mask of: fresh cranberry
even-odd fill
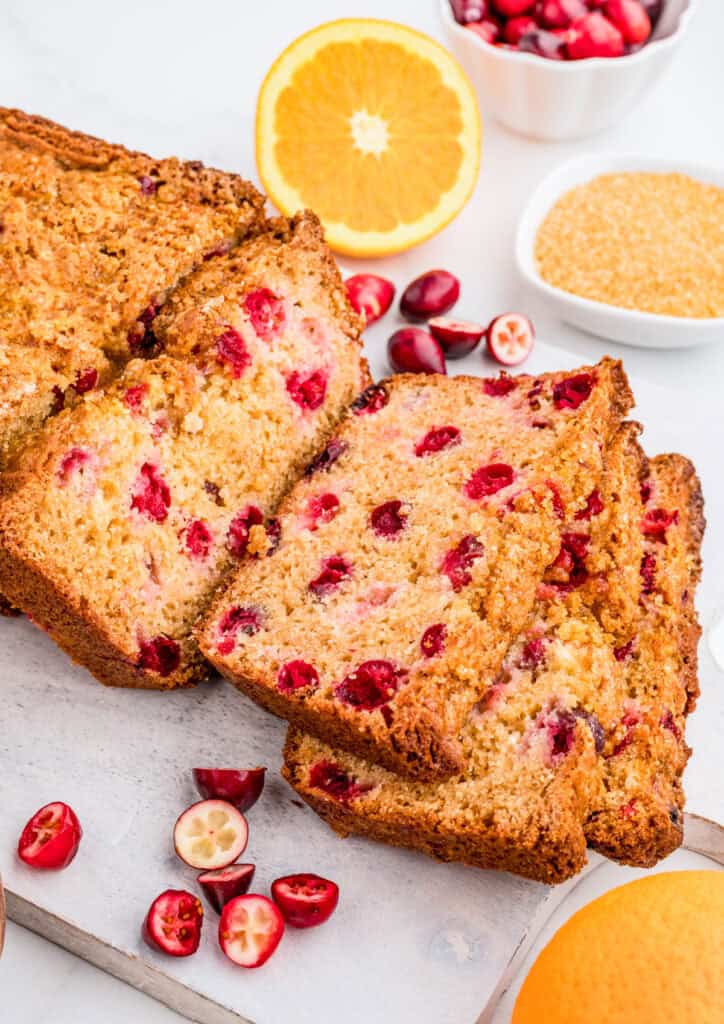
[[[497,21],[491,19],[487,19],[482,21],[467,24],[465,28],[479,37],[486,43],[493,44],[497,41],[500,35],[500,26]]]
[[[193,768],[194,781],[199,794],[205,799],[223,800],[231,804],[243,814],[256,803],[263,791],[266,770],[263,766],[250,769]]]
[[[573,60],[584,59],[596,57],[605,58],[614,58],[622,56],[624,52],[624,38],[619,29],[601,13],[597,11],[593,11],[572,23],[572,35],[567,44],[568,57]]]
[[[678,522],[678,509],[672,512],[659,508],[648,510],[641,523],[641,528],[644,535],[654,540],[665,544],[667,530]]]
[[[498,13],[506,17],[514,17],[529,12],[534,6],[536,0],[494,0],[494,6]]]
[[[565,409],[577,410],[591,395],[595,381],[593,375],[586,373],[582,373],[564,379],[556,383],[553,388],[553,399],[555,407],[560,410]]]
[[[353,672],[349,673],[335,689],[334,693],[338,699],[360,711],[369,711],[374,710],[389,702],[407,677],[407,673],[386,660],[377,659],[367,661],[358,666]]]
[[[415,445],[415,456],[420,457],[434,454],[455,446],[461,443],[461,434],[459,429],[453,426],[444,426],[430,429],[426,435]]]
[[[149,640],[141,642],[137,664],[139,668],[154,672],[163,677],[167,677],[178,668],[181,658],[181,652],[180,645],[174,640],[163,633]]]
[[[246,893],[250,887],[256,867],[252,864],[234,864],[224,868],[203,872],[196,878],[208,902],[217,913],[221,914],[225,905],[237,897]]]
[[[483,381],[483,390],[484,394],[490,397],[505,397],[518,387],[515,379],[501,372],[501,375],[494,378],[485,378]]]
[[[574,21],[585,16],[589,12],[583,0],[539,0],[536,6],[536,15],[540,24],[549,29],[566,28]]]
[[[503,38],[513,46],[517,45],[523,35],[536,31],[538,27],[537,23],[534,18],[527,15],[523,15],[509,19],[506,23],[503,30]]]
[[[633,638],[625,644],[615,648],[613,653],[615,658],[618,662],[623,662],[629,659],[633,653],[635,646],[635,639]]]
[[[86,368],[77,372],[75,378],[74,384],[72,386],[78,395],[82,395],[96,387],[98,379],[98,371],[94,368]]]
[[[131,502],[131,508],[146,516],[153,521],[162,522],[166,520],[171,501],[170,489],[161,475],[158,467],[148,462],[143,464],[134,487],[134,492]]]
[[[515,476],[513,468],[507,464],[499,463],[493,463],[477,469],[463,487],[467,497],[473,500],[479,500],[492,495],[512,484]]]
[[[389,310],[395,295],[395,287],[389,280],[373,274],[358,274],[346,279],[345,286],[348,299],[354,310],[365,318],[366,326],[370,326],[378,320]]]
[[[454,17],[459,24],[465,25],[471,22],[476,22],[488,17],[490,10],[490,5],[489,0],[451,0],[451,5]]]
[[[450,317],[440,316],[431,319],[428,323],[428,328],[433,336],[440,344],[446,358],[456,359],[464,357],[475,349],[486,331],[482,325],[473,322],[456,320]]]
[[[533,637],[524,644],[520,655],[516,664],[518,668],[528,670],[533,670],[539,667],[545,659],[546,651],[546,640],[542,637]]]
[[[393,370],[397,372],[422,373],[430,374],[435,373],[446,374],[446,369],[443,351],[438,341],[433,338],[431,334],[420,328],[409,327],[398,330],[389,338],[387,346],[388,359]]]
[[[246,295],[244,301],[244,308],[257,335],[263,339],[269,341],[283,330],[286,318],[283,300],[266,288],[261,288]]]
[[[310,476],[322,471],[326,471],[348,450],[348,443],[338,438],[332,438],[325,448],[310,462],[305,471],[305,476]]]
[[[549,755],[553,766],[557,765],[573,747],[575,739],[576,716],[573,712],[567,709],[552,711],[544,715],[541,725],[547,731],[549,746]]]
[[[593,517],[598,515],[603,511],[604,505],[598,490],[594,489],[587,499],[586,506],[575,514],[576,521],[588,521]]]
[[[279,878],[272,883],[271,890],[274,901],[279,907],[286,922],[297,928],[307,928],[321,925],[329,919],[337,906],[340,888],[333,882],[314,874],[303,873]]]
[[[232,327],[228,326],[216,340],[216,349],[219,360],[228,365],[234,378],[240,378],[245,369],[251,365],[252,360],[241,334]]]
[[[123,402],[131,411],[137,414],[140,413],[143,403],[148,392],[148,388],[147,384],[144,383],[127,388],[123,395]]]
[[[382,504],[373,510],[370,516],[370,524],[374,532],[379,536],[389,538],[397,536],[405,527],[407,516],[402,511],[402,502],[398,500],[393,500]]]
[[[439,654],[444,650],[447,631],[445,624],[439,623],[428,627],[423,634],[420,643],[420,647],[423,655],[427,658],[431,658]]]
[[[640,573],[643,583],[643,594],[650,594],[654,592],[655,588],[655,581],[657,565],[656,557],[653,553],[648,553],[643,556],[640,569]]]
[[[660,722],[661,727],[669,731],[673,734],[678,742],[681,738],[681,731],[677,723],[671,710],[667,709],[661,717]]]
[[[424,321],[448,312],[459,298],[460,290],[460,282],[455,276],[444,270],[431,270],[421,275],[410,283],[404,291],[400,301],[400,311],[406,319],[414,321]]]
[[[149,175],[142,175],[139,179],[140,188],[143,195],[148,196],[155,194],[161,184],[164,184],[157,178],[152,177]]]
[[[19,840],[17,850],[19,858],[31,868],[49,870],[60,870],[68,866],[76,856],[83,832],[79,821],[73,810],[68,804],[59,801],[48,804],[36,811],[24,827]]]
[[[326,395],[327,379],[323,371],[318,370],[308,373],[302,373],[295,371],[286,378],[286,388],[291,398],[301,409],[313,411],[319,408],[323,403]]]
[[[321,573],[309,583],[309,589],[319,598],[326,596],[346,579],[350,577],[352,572],[352,566],[341,554],[330,557],[323,561]]]
[[[209,527],[203,520],[194,520],[185,528],[185,542],[186,548],[190,555],[195,559],[202,560],[207,558],[210,552],[213,541],[213,536]]]
[[[584,534],[567,532],[562,535],[560,551],[551,568],[565,575],[565,580],[557,576],[549,582],[562,593],[567,593],[582,586],[588,580],[588,573],[584,564],[591,538]]]
[[[496,317],[491,321],[486,330],[486,343],[488,354],[499,363],[505,366],[515,366],[524,361],[533,349],[535,338],[535,332],[532,322],[526,317],[518,313],[507,313]],[[523,39],[529,38],[525,35]]]
[[[64,455],[60,461],[56,472],[56,476],[61,486],[64,486],[68,481],[71,475],[83,466],[90,458],[90,453],[86,450],[79,447],[73,447]]]
[[[552,60],[566,60],[566,41],[554,32],[538,28],[521,36],[517,45],[518,49],[523,52],[528,52]]]
[[[360,782],[348,773],[338,764],[334,762],[323,760],[314,764],[310,770],[309,777],[309,785],[342,802],[349,801],[367,793],[373,788],[372,784]]]
[[[454,591],[458,592],[473,580],[470,570],[474,562],[484,554],[484,546],[474,535],[470,534],[463,537],[456,547],[447,552],[441,565],[441,572],[447,576]]]
[[[355,415],[373,414],[379,411],[387,405],[389,400],[389,396],[385,387],[380,384],[373,384],[367,388],[352,402],[351,409]]]
[[[290,693],[303,688],[316,688],[319,683],[318,673],[314,666],[303,660],[294,660],[283,665],[279,671],[277,679],[277,686],[280,691]]]
[[[607,0],[603,9],[605,15],[619,30],[623,36],[625,43],[631,45],[641,45],[649,39],[652,29],[651,21],[645,8],[639,0]]]
[[[219,639],[217,645],[219,652],[225,655],[231,653],[235,646],[236,637],[241,633],[251,636],[259,632],[262,627],[262,620],[259,611],[253,607],[243,606],[233,606],[224,613],[219,622],[218,627]]]
[[[166,890],[153,901],[145,919],[142,931],[143,938],[152,949],[161,951],[173,957],[185,957],[196,953],[200,942],[203,919],[203,909],[197,897],[183,890]]]
[[[313,531],[317,529],[320,524],[326,524],[332,521],[338,513],[340,505],[339,497],[332,493],[326,493],[310,498],[306,507],[306,513],[308,524],[308,528]]]
[[[259,508],[252,505],[248,505],[234,517],[228,528],[227,541],[229,549],[235,557],[242,558],[246,553],[252,526],[263,524],[263,514]]]

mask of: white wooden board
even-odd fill
[[[414,853],[389,849],[359,839],[338,840],[294,795],[278,775],[285,726],[221,683],[172,694],[106,690],[70,662],[26,620],[0,621],[0,871],[6,883],[9,915],[204,1024],[277,1024],[292,1017],[300,1024],[391,1022],[423,1024],[467,1024],[489,1018],[493,1006],[536,933],[567,892],[566,886],[553,890],[502,874],[436,863]],[[266,892],[273,877],[295,870],[313,870],[339,881],[341,906],[328,926],[308,933],[287,932],[280,951],[262,970],[243,972],[224,959],[214,940],[215,917],[209,912],[200,954],[183,962],[153,954],[140,940],[139,929],[147,906],[159,890],[171,886],[193,887],[194,874],[174,856],[169,838],[176,815],[195,797],[189,771],[196,764],[259,764],[270,768],[264,798],[250,811],[251,838],[246,857],[258,864],[254,889]],[[698,422],[695,401],[685,408],[668,393],[635,381],[649,451],[677,449],[694,457],[703,478],[710,521],[724,524],[724,495],[718,447],[724,422]],[[716,820],[724,820],[721,743],[724,691],[706,645],[702,645],[703,698],[688,735],[696,752],[687,775],[690,809]],[[86,830],[80,854],[66,873],[35,874],[16,861],[12,844],[32,810],[55,798],[72,803]],[[710,531],[705,554],[706,574],[699,604],[706,627],[724,607],[724,559]],[[540,346],[533,370],[576,364],[571,355]]]

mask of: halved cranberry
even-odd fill
[[[423,634],[420,643],[420,647],[423,655],[427,658],[431,658],[439,654],[444,650],[447,631],[445,624],[439,623],[427,628]]]
[[[326,596],[352,574],[352,566],[342,555],[334,555],[323,561],[321,573],[309,583],[309,589],[319,598]]]
[[[210,552],[213,541],[213,536],[206,522],[202,520],[193,520],[186,528],[184,532],[185,544],[187,550],[194,559],[202,560],[207,558]]]
[[[127,388],[123,395],[123,402],[133,413],[140,413],[143,403],[148,392],[148,385],[144,383]]]
[[[222,912],[218,933],[220,946],[225,955],[234,963],[245,968],[255,968],[261,966],[273,955],[284,933],[284,923],[281,913],[274,903],[265,896],[249,894],[236,897],[225,905]]]
[[[78,447],[73,447],[61,458],[56,472],[56,476],[61,486],[64,486],[68,481],[71,475],[84,465],[90,458],[90,453],[85,449]]]
[[[584,16],[589,12],[583,0],[541,0],[536,6],[536,16],[544,27],[551,29],[568,27],[573,21]]]
[[[560,37],[556,31],[549,31],[542,28],[536,28],[535,30],[524,33],[518,41],[517,48],[523,52],[528,52],[550,60],[566,60],[566,39]]]
[[[237,634],[254,635],[262,629],[262,618],[258,609],[248,606],[233,606],[222,615],[218,625],[219,637],[217,647],[221,654],[228,655],[234,650]]]
[[[153,902],[146,916],[142,930],[143,938],[152,949],[157,949],[173,957],[185,957],[194,954],[199,947],[203,920],[203,909],[197,897],[186,891],[169,889],[160,894]]]
[[[588,497],[585,507],[576,512],[575,517],[576,521],[588,521],[593,517],[598,515],[603,511],[604,505],[599,491],[595,488]]]
[[[179,816],[174,827],[173,838],[176,854],[185,863],[194,868],[208,870],[226,867],[235,861],[245,850],[248,840],[248,826],[242,814],[229,802],[216,799],[205,799],[190,806]]]
[[[607,0],[603,9],[605,15],[619,30],[623,36],[625,43],[632,45],[641,45],[649,39],[652,29],[651,21],[643,4],[637,0]]]
[[[387,348],[388,358],[392,369],[397,372],[424,373],[428,374],[435,373],[446,374],[446,369],[444,355],[439,342],[423,329],[408,327],[397,331],[388,339]]]
[[[265,767],[258,767],[244,770],[236,769],[200,768],[193,769],[193,776],[198,791],[203,798],[222,800],[232,804],[238,810],[243,813],[255,804],[263,791],[266,771]]]
[[[548,734],[550,760],[555,767],[573,747],[575,736],[576,717],[573,712],[567,709],[551,711],[543,717],[542,724]]]
[[[167,677],[178,668],[181,658],[181,652],[180,645],[174,640],[163,633],[149,640],[140,642],[140,651],[137,664],[139,668],[155,672],[162,677]]]
[[[248,505],[234,517],[229,526],[227,537],[228,548],[235,557],[242,558],[247,551],[250,533],[252,526],[263,524],[263,513],[257,506]]]
[[[567,43],[567,52],[570,59],[575,60],[597,57],[602,58],[613,58],[622,56],[624,52],[624,39],[620,30],[600,12],[593,11],[578,19],[571,26],[571,36]]]
[[[389,702],[407,677],[407,672],[402,669],[397,669],[391,662],[380,659],[374,659],[362,663],[338,684],[334,692],[338,699],[360,711],[369,711],[374,710]]]
[[[389,280],[373,274],[358,274],[346,279],[345,286],[348,299],[354,310],[365,318],[367,327],[379,320],[389,309],[395,296],[395,287]]]
[[[281,692],[289,693],[306,688],[316,688],[319,683],[319,677],[316,668],[308,662],[301,660],[294,660],[285,664],[280,668],[277,679],[277,687]]]
[[[426,435],[415,445],[415,456],[420,457],[434,454],[460,444],[462,440],[460,430],[452,425],[431,428]]]
[[[657,564],[656,556],[652,553],[648,553],[643,556],[640,569],[640,573],[643,583],[643,594],[649,594],[654,593]]]
[[[227,903],[248,891],[254,875],[255,869],[254,864],[234,864],[224,868],[203,872],[197,876],[197,880],[207,900],[214,910],[220,914]]]
[[[302,373],[295,371],[286,378],[286,388],[291,398],[302,410],[314,411],[322,405],[325,399],[327,384],[327,376],[320,369],[312,372]]]
[[[499,463],[493,463],[477,469],[464,486],[464,492],[471,500],[478,500],[490,496],[511,485],[515,477],[514,469],[507,464]]]
[[[252,359],[241,334],[229,325],[216,340],[216,349],[219,360],[229,366],[233,377],[237,379],[241,377],[243,371],[251,365]]]
[[[377,535],[388,538],[395,537],[405,528],[407,515],[401,511],[402,507],[402,502],[398,500],[393,500],[382,504],[374,509],[370,516],[370,524],[373,530]]]
[[[513,46],[516,46],[523,35],[537,30],[538,25],[534,18],[527,15],[513,17],[509,19],[504,26],[503,33],[503,38]]]
[[[59,801],[47,804],[34,813],[25,826],[19,840],[17,850],[19,858],[31,868],[48,870],[59,870],[68,866],[76,855],[83,833],[80,823],[74,811],[68,804]]]
[[[244,301],[244,308],[257,335],[267,341],[276,336],[282,331],[286,320],[286,315],[283,301],[270,290],[266,288],[261,288],[246,295]]]
[[[533,637],[524,644],[516,664],[518,668],[523,669],[532,670],[537,668],[545,661],[547,643],[544,637]]]
[[[77,371],[74,382],[72,386],[79,396],[95,388],[98,380],[98,371],[94,368],[88,368]]]
[[[432,335],[440,344],[446,357],[454,359],[463,357],[475,349],[485,332],[485,328],[481,325],[471,322],[456,320],[450,317],[434,317],[428,323],[428,327]]]
[[[278,905],[286,922],[297,928],[307,928],[321,925],[329,919],[337,906],[339,895],[339,887],[333,882],[314,874],[301,873],[278,878],[272,883],[271,891],[274,902]]]
[[[551,493],[553,511],[557,518],[563,520],[565,517],[565,505],[559,488],[552,480],[546,480],[545,483]]]
[[[338,513],[340,505],[339,497],[332,493],[326,493],[310,498],[307,504],[305,513],[308,527],[311,531],[315,531],[320,524],[326,524],[332,521]]]
[[[389,400],[389,396],[385,387],[380,384],[373,384],[366,388],[351,404],[351,409],[355,415],[369,414],[373,414],[379,411],[387,405]]]
[[[517,381],[503,372],[498,377],[492,378],[485,378],[483,381],[483,390],[486,395],[492,397],[505,397],[517,388]]]
[[[338,763],[322,760],[313,765],[309,773],[309,786],[318,789],[335,799],[345,802],[363,795],[375,787],[369,783],[361,783],[356,779],[348,774]]]
[[[474,535],[470,534],[463,537],[456,547],[447,552],[442,562],[440,571],[447,576],[454,591],[458,592],[472,581],[472,575],[470,571],[474,562],[484,554],[484,546]]]
[[[582,373],[564,379],[556,383],[553,388],[553,399],[555,407],[560,410],[565,409],[577,410],[591,395],[595,381],[594,377],[587,373]]]
[[[459,298],[460,290],[460,282],[455,276],[444,270],[431,270],[414,279],[406,288],[400,300],[400,311],[405,318],[414,321],[423,321],[447,313]]]
[[[157,466],[147,461],[142,466],[134,486],[134,492],[131,502],[131,507],[155,522],[162,522],[166,520],[171,501],[171,493]]]
[[[473,22],[481,21],[489,15],[490,11],[490,5],[489,0],[451,0],[451,5],[454,17],[458,23],[463,25]]]
[[[515,313],[507,313],[493,319],[486,329],[486,343],[488,353],[498,362],[507,366],[517,365],[524,361],[532,350],[535,338],[534,328],[530,320],[521,314]]]
[[[348,450],[348,443],[338,438],[332,438],[327,445],[308,465],[305,470],[305,476],[310,476],[318,472],[327,470]]]
[[[648,511],[641,522],[641,529],[644,535],[665,544],[667,530],[678,522],[678,510],[670,511],[659,508],[655,508]]]

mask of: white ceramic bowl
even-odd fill
[[[515,257],[518,270],[527,286],[534,291],[559,318],[587,332],[631,346],[650,348],[686,348],[724,340],[724,318],[693,319],[634,311],[579,297],[548,284],[538,273],[534,255],[536,233],[547,213],[561,196],[575,186],[602,174],[629,171],[639,171],[665,173],[678,172],[724,188],[724,169],[659,158],[598,154],[584,157],[566,163],[544,179],[532,195],[519,221],[515,245]]]
[[[685,35],[700,0],[665,0],[663,12],[651,41],[636,53],[616,59],[591,58],[577,61],[555,61],[524,52],[515,52],[488,44],[455,20],[448,0],[437,0],[449,44],[473,81],[482,107],[515,132],[530,137],[552,141],[572,140],[595,134],[620,121],[644,95],[667,67]]]

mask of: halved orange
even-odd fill
[[[395,23],[369,19],[345,19],[324,24],[297,39],[277,59],[262,84],[257,105],[256,150],[259,173],[267,193],[281,211],[287,215],[308,206],[322,219],[331,248],[351,256],[378,256],[405,250],[436,233],[457,215],[473,192],[479,167],[481,134],[480,118],[474,91],[458,63],[441,45],[417,31]]]

